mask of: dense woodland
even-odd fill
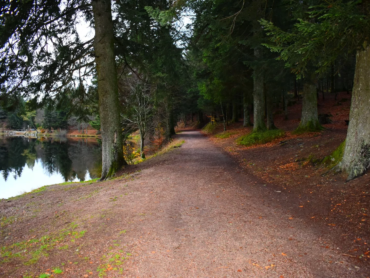
[[[274,125],[274,111],[280,108],[289,119],[289,103],[302,101],[302,116],[295,132],[300,133],[320,131],[326,118],[318,113],[317,100],[330,94],[336,97],[338,92],[345,91],[353,95],[346,142],[342,144],[343,156],[335,169],[347,172],[349,180],[362,175],[370,166],[370,36],[370,3],[366,1],[331,0],[327,1],[254,0],[232,1],[221,0],[155,1],[142,0],[94,1],[75,0],[60,1],[56,0],[10,1],[2,2],[0,9],[0,103],[0,118],[7,118],[11,128],[21,128],[26,124],[35,128],[36,109],[43,109],[46,116],[42,126],[46,128],[66,128],[68,118],[73,117],[100,130],[102,138],[102,179],[110,177],[126,163],[122,154],[123,143],[131,132],[140,131],[142,151],[146,138],[154,138],[161,131],[168,140],[175,133],[174,128],[179,120],[197,122],[199,128],[211,118],[223,123],[225,131],[230,123],[243,119],[243,126],[253,126],[252,137],[260,134],[273,135],[279,133],[279,127]],[[77,31],[77,22],[88,22],[95,32],[94,39],[84,40]]]

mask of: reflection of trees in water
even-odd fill
[[[5,180],[8,178],[9,174],[13,173],[15,178],[20,177],[26,164],[32,170],[37,159],[41,160],[43,167],[49,174],[60,173],[63,177],[65,181],[70,181],[76,178],[84,182],[87,171],[89,171],[91,178],[99,177],[101,173],[101,149],[99,145],[81,140],[70,142],[66,139],[51,140],[45,139],[40,141],[22,138],[7,138],[0,141],[0,169]]]
[[[7,180],[9,174],[13,174],[14,179],[21,176],[24,166],[27,165],[32,169],[35,163],[36,157],[35,144],[36,146],[36,140],[27,139],[23,138],[8,138],[0,140],[0,169],[2,173],[4,180]]]
[[[72,167],[72,162],[68,155],[68,149],[69,147],[67,143],[60,142],[44,141],[42,144],[42,148],[44,152],[44,156],[41,159],[43,163],[43,167],[47,170],[49,174],[53,174],[55,172],[59,172],[67,182],[70,178]]]
[[[72,167],[78,178],[82,181],[84,180],[87,170],[89,170],[91,178],[96,178],[100,177],[101,171],[101,150],[100,146],[96,144],[92,144],[82,140],[80,141],[70,143],[69,156],[72,160]]]

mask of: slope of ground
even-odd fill
[[[299,123],[301,108],[300,103],[289,108],[289,120],[284,120],[281,114],[276,115],[275,123],[277,127],[287,132],[287,136],[263,145],[247,147],[237,145],[236,138],[247,133],[251,132],[251,128],[243,128],[240,123],[235,123],[228,127],[228,133],[233,134],[229,138],[221,139],[211,135],[211,140],[217,145],[225,150],[239,161],[239,165],[248,172],[258,177],[261,182],[274,189],[276,193],[282,196],[282,204],[294,208],[294,213],[317,227],[331,226],[330,237],[343,247],[343,251],[347,256],[365,264],[369,263],[370,253],[370,242],[369,238],[370,232],[370,173],[347,183],[345,175],[330,171],[318,161],[329,155],[345,140],[347,127],[346,122],[349,118],[350,96],[346,93],[341,93],[336,101],[333,95],[328,95],[326,100],[319,100],[319,114],[331,114],[332,123],[324,125],[324,132],[298,135],[292,133]],[[220,124],[215,134],[223,132]]]

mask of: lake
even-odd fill
[[[19,195],[25,192],[28,192],[43,186],[71,181],[85,181],[100,177],[101,173],[101,147],[98,140],[94,139],[45,138],[37,139],[31,139],[20,137],[0,137],[0,198],[7,198]]]

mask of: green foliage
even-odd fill
[[[95,129],[98,130],[100,130],[101,125],[100,118],[99,116],[95,116],[97,117],[92,121],[89,122],[90,126]]]
[[[291,29],[284,31],[265,19],[261,19],[260,22],[269,36],[271,42],[264,45],[274,52],[280,52],[278,59],[285,61],[285,66],[293,71],[298,77],[302,77],[309,71],[312,66],[316,67],[318,73],[325,73],[329,67],[339,56],[348,54],[364,47],[369,38],[370,29],[369,4],[364,1],[346,1],[339,0],[312,6],[306,10],[296,19],[297,21]],[[304,5],[296,4],[295,9],[304,8]]]
[[[322,162],[325,166],[326,165],[331,168],[335,167],[342,159],[344,154],[345,146],[345,142],[344,140],[339,146],[331,155],[325,157]]]
[[[272,141],[278,138],[284,137],[285,136],[285,132],[281,130],[277,129],[273,130],[269,130],[258,132],[253,132],[249,134],[242,136],[236,140],[239,145],[249,146],[253,145],[264,144]]]
[[[215,135],[215,137],[220,139],[224,139],[228,138],[234,134],[233,132],[225,131],[227,132],[223,132],[219,134]]]
[[[23,122],[22,117],[21,117],[15,113],[9,113],[8,116],[8,126],[12,129],[22,129],[23,127]]]
[[[21,97],[16,97],[13,99],[9,100],[5,108],[5,112],[6,110],[8,111],[7,115],[8,123],[9,128],[14,129],[22,129],[24,124],[23,117],[26,113],[26,105],[24,101]]]
[[[54,268],[53,271],[55,274],[62,274],[63,272],[63,270],[59,268]]]
[[[65,129],[68,127],[68,114],[66,111],[60,110],[53,110],[52,108],[49,108],[45,109],[45,115],[43,125],[44,128],[49,129],[51,128],[56,129],[60,128]]]
[[[215,130],[217,126],[217,124],[213,122],[209,122],[208,124],[203,127],[202,131],[207,134],[212,134]]]

